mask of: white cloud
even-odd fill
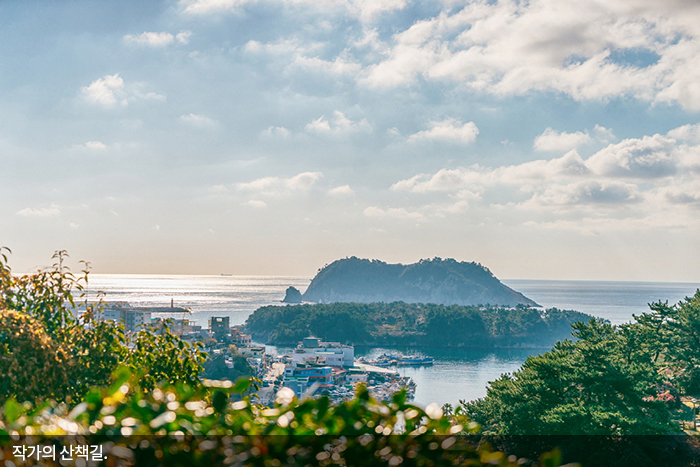
[[[124,42],[130,44],[144,45],[154,47],[163,47],[175,42],[175,35],[165,32],[144,32],[138,35],[125,35],[123,38]]]
[[[107,145],[100,141],[89,141],[82,144],[77,144],[72,146],[72,149],[76,150],[80,150],[94,152],[101,152],[107,150]]]
[[[459,120],[454,118],[449,117],[441,121],[430,121],[429,124],[430,129],[421,131],[408,137],[408,141],[413,142],[425,140],[432,141],[463,143],[469,143],[475,140],[479,132],[477,126],[472,122],[463,123]]]
[[[674,139],[658,134],[609,144],[585,160],[573,149],[563,156],[492,168],[475,165],[467,167],[441,169],[434,173],[423,173],[399,181],[391,186],[391,190],[427,195],[433,200],[442,193],[443,201],[432,204],[429,212],[445,214],[463,212],[474,207],[514,211],[522,210],[561,214],[568,212],[579,211],[604,217],[654,216],[649,225],[661,225],[662,220],[672,215],[683,219],[685,215],[679,209],[698,209],[700,205],[700,145],[677,144]],[[378,216],[387,215],[383,210],[369,210],[364,214]],[[682,127],[677,133],[692,133],[692,129]]]
[[[180,5],[184,7],[183,12],[191,14],[205,14],[222,10],[237,11],[244,6],[251,3],[255,3],[255,0],[180,0]]]
[[[574,133],[558,132],[548,127],[545,131],[534,140],[534,149],[541,151],[567,151],[571,149],[574,149],[583,144],[590,142],[591,138],[588,132],[581,132],[579,131]]]
[[[531,202],[537,204],[548,205],[609,204],[618,204],[636,203],[642,200],[638,187],[632,184],[615,181],[586,180],[567,185],[553,184],[542,191],[534,194]]]
[[[257,200],[253,199],[248,201],[244,203],[244,205],[256,208],[266,208],[268,204],[261,200]]]
[[[351,0],[353,1],[344,2],[348,5],[348,9],[363,21],[371,21],[376,17],[383,13],[400,10],[402,10],[407,4],[406,0]]]
[[[343,135],[358,132],[371,132],[373,129],[372,125],[365,119],[358,121],[353,121],[348,118],[341,111],[335,110],[333,116],[330,120],[323,116],[309,123],[305,126],[305,130],[310,133],[334,135]]]
[[[697,143],[700,142],[700,124],[687,124],[680,127],[674,129],[668,132],[667,135],[669,137],[677,140],[688,141]]]
[[[386,214],[384,210],[380,208],[373,206],[369,206],[371,207],[367,207],[364,211],[364,215],[368,216],[369,217],[384,217]]]
[[[374,217],[383,218],[387,217],[391,218],[415,220],[419,220],[425,218],[422,213],[414,211],[409,211],[403,208],[392,208],[384,209],[374,206],[369,206],[364,211],[364,215],[368,217]]]
[[[196,128],[202,128],[213,129],[219,127],[219,122],[216,120],[203,115],[199,115],[191,113],[189,114],[180,116],[180,121]]]
[[[269,128],[261,132],[261,136],[269,138],[280,138],[284,139],[289,138],[292,134],[290,130],[284,127],[270,126]]]
[[[593,130],[593,133],[598,141],[604,143],[611,143],[617,139],[612,130],[596,124]]]
[[[670,203],[684,205],[695,205],[700,207],[700,180],[696,180],[686,184],[680,184],[677,186],[669,187],[661,191],[662,196]]]
[[[371,21],[383,13],[404,9],[407,0],[333,0],[329,1],[307,0],[276,0],[267,2],[284,7],[302,6],[308,8],[313,8],[322,13],[336,12],[341,13],[347,13],[363,21]],[[240,14],[247,6],[263,2],[259,0],[181,0],[180,4],[186,14],[205,14],[222,11],[227,11]]]
[[[83,144],[88,149],[92,150],[101,151],[105,150],[107,147],[105,144],[99,141],[89,141]]]
[[[304,172],[289,178],[271,177],[266,177],[245,183],[238,183],[236,186],[239,191],[246,192],[255,192],[261,195],[270,196],[280,196],[297,192],[308,192],[316,182],[322,177],[322,173],[318,172]]]
[[[337,76],[346,75],[355,76],[362,68],[361,64],[350,61],[344,57],[337,57],[333,60],[324,60],[317,57],[310,57],[297,53],[288,67],[288,71],[297,68],[322,72]]]
[[[615,144],[611,144],[592,156],[586,163],[589,168],[595,172],[607,176],[646,178],[658,178],[672,175],[677,171],[679,161],[675,151],[675,141],[657,134],[651,137],[646,136],[641,139],[627,139]]]
[[[184,45],[188,44],[191,36],[192,36],[192,32],[190,31],[182,31],[175,36],[176,41]]]
[[[139,100],[150,100],[163,101],[167,98],[164,95],[153,92],[144,92],[138,89],[144,85],[138,84],[127,87],[122,77],[117,73],[113,75],[107,75],[94,81],[89,85],[81,88],[81,94],[83,99],[89,103],[107,108],[112,108],[118,105],[123,106],[127,106],[130,101]]]
[[[563,152],[578,148],[580,146],[594,141],[607,144],[617,140],[612,130],[599,125],[595,125],[591,132],[587,130],[583,131],[578,131],[573,133],[559,132],[551,128],[547,128],[542,134],[535,138],[533,147],[537,150],[542,151],[548,151]],[[594,134],[593,138],[590,133]]]
[[[111,75],[107,75],[94,81],[88,86],[81,88],[82,95],[88,102],[108,107],[115,106],[118,102],[122,105],[127,105],[127,101],[125,97],[124,89],[124,80],[117,74]]]
[[[182,31],[174,35],[167,32],[146,32],[136,35],[124,35],[123,40],[126,44],[146,46],[156,48],[168,46],[176,42],[184,45],[188,44],[192,33],[191,31]]]
[[[329,190],[327,194],[334,196],[351,196],[355,195],[355,193],[349,185],[342,185],[344,186],[339,186]]]
[[[387,52],[364,70],[361,82],[374,87],[407,86],[420,80],[448,82],[501,96],[520,95],[533,91],[551,91],[567,95],[577,100],[595,100],[621,96],[629,96],[651,102],[675,102],[694,111],[700,109],[700,57],[697,53],[700,43],[700,4],[685,1],[653,2],[646,0],[627,0],[564,2],[537,0],[526,2],[502,0],[490,2],[468,2],[461,7],[447,7],[434,17],[416,22],[393,36]]]
[[[28,207],[17,212],[16,214],[25,217],[54,217],[59,215],[61,211],[57,206],[53,205],[48,208],[30,208]]]

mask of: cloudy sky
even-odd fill
[[[405,263],[436,256],[481,262],[502,278],[700,281],[700,3],[693,0],[533,0],[529,1],[283,0],[80,1],[0,2],[0,244],[13,249],[11,263],[18,272],[48,264],[53,250],[66,249],[74,260],[85,259],[100,273],[263,274],[312,276],[323,264],[351,255]]]

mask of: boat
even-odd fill
[[[432,365],[434,362],[434,358],[425,356],[405,356],[398,361],[399,365]]]

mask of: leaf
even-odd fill
[[[557,447],[553,450],[545,453],[541,455],[540,460],[542,467],[560,467],[562,458],[561,452]]]
[[[212,405],[215,410],[220,413],[224,411],[227,405],[228,399],[228,394],[222,391],[216,391],[213,396],[212,401]]]
[[[3,413],[5,418],[9,423],[13,423],[20,418],[21,415],[25,412],[25,408],[13,398],[9,398],[5,403]]]
[[[248,378],[243,377],[238,379],[235,384],[231,390],[234,393],[241,394],[247,390],[250,386],[251,382]]]

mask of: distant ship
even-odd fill
[[[226,276],[224,277],[233,276],[233,274],[228,274],[222,273],[221,276]]]

